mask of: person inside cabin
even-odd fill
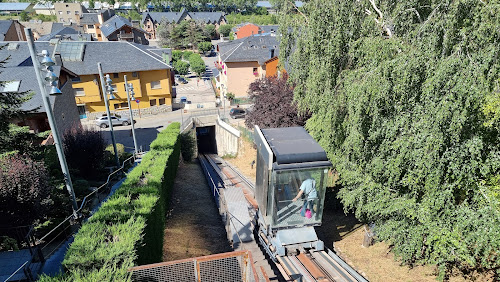
[[[308,218],[312,217],[314,202],[318,199],[316,188],[316,181],[312,177],[309,171],[304,172],[305,179],[301,185],[298,193],[292,201],[294,202],[301,198],[304,193],[305,197],[304,202],[302,209],[300,211],[300,215]]]

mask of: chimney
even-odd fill
[[[56,54],[54,55],[55,59],[55,62],[57,66],[61,66],[63,65],[62,63],[62,59],[61,54]]]

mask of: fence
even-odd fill
[[[193,111],[189,111],[189,114],[184,115],[183,118],[183,123],[180,128],[180,132],[182,133],[191,124],[192,120],[192,118],[197,117],[212,115],[220,115],[219,110],[218,108],[214,109],[198,110]]]
[[[160,263],[140,266],[135,267],[129,270],[132,274],[132,281],[155,281],[159,282],[176,281],[197,281],[201,282],[234,281],[239,281],[250,282],[259,281],[252,261],[252,257],[250,251],[236,251],[231,252],[200,257]]]
[[[255,143],[254,138],[254,132],[246,128],[247,127],[238,126],[238,130],[240,131],[242,136],[247,140],[253,143]]]

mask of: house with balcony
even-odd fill
[[[103,41],[101,30],[101,25],[105,23],[108,20],[115,15],[114,10],[107,9],[105,10],[101,10],[97,12],[91,13],[85,13],[81,15],[80,20],[80,25],[82,26],[84,34],[90,34],[95,41]]]
[[[256,80],[266,76],[266,62],[271,59],[277,57],[279,53],[279,44],[276,36],[254,36],[256,35],[228,42],[222,42],[217,45],[218,57],[217,66],[220,71],[217,84],[222,94],[232,93],[237,97],[246,97],[249,85]]]
[[[115,15],[103,23],[100,27],[102,41],[123,41],[134,42],[140,44],[147,45],[150,43],[147,39],[147,32],[138,27],[134,27],[130,21],[118,15]]]
[[[157,55],[150,51],[143,45],[123,41],[115,42],[101,42],[97,41],[87,42],[60,41],[53,47],[55,56],[60,56],[65,68],[75,73],[77,77],[72,79],[72,85],[78,110],[81,117],[92,119],[103,114],[106,110],[101,91],[100,80],[96,63],[101,62],[104,74],[109,74],[113,82],[114,99],[109,101],[110,110],[116,112],[128,109],[127,97],[124,82],[124,75],[127,75],[128,82],[133,84],[135,92],[135,100],[132,104],[133,111],[144,114],[171,111],[173,91],[172,86],[172,71],[170,66],[162,61]]]

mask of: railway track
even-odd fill
[[[337,255],[329,249],[322,251],[307,252],[303,250],[296,254],[277,258],[275,266],[282,276],[277,278],[271,268],[267,268],[261,263],[256,263],[257,269],[263,270],[258,276],[264,281],[276,280],[283,281],[321,281],[332,281],[349,282],[353,281],[365,282],[367,280],[346,263]],[[225,186],[234,185],[239,186],[246,191],[245,196],[251,205],[256,209],[255,201],[252,201],[253,195],[255,188],[254,184],[244,176],[234,167],[215,155],[205,154],[207,155],[200,155],[200,160],[203,166],[211,166],[206,170],[214,172],[212,179],[218,179],[221,186]],[[257,238],[265,244],[265,240],[254,231],[254,241],[242,244],[254,253],[258,252],[253,256],[264,258],[263,249],[253,246],[257,244]],[[252,228],[256,227],[255,220],[256,210],[248,210],[252,219]],[[272,263],[269,258],[268,263]]]

